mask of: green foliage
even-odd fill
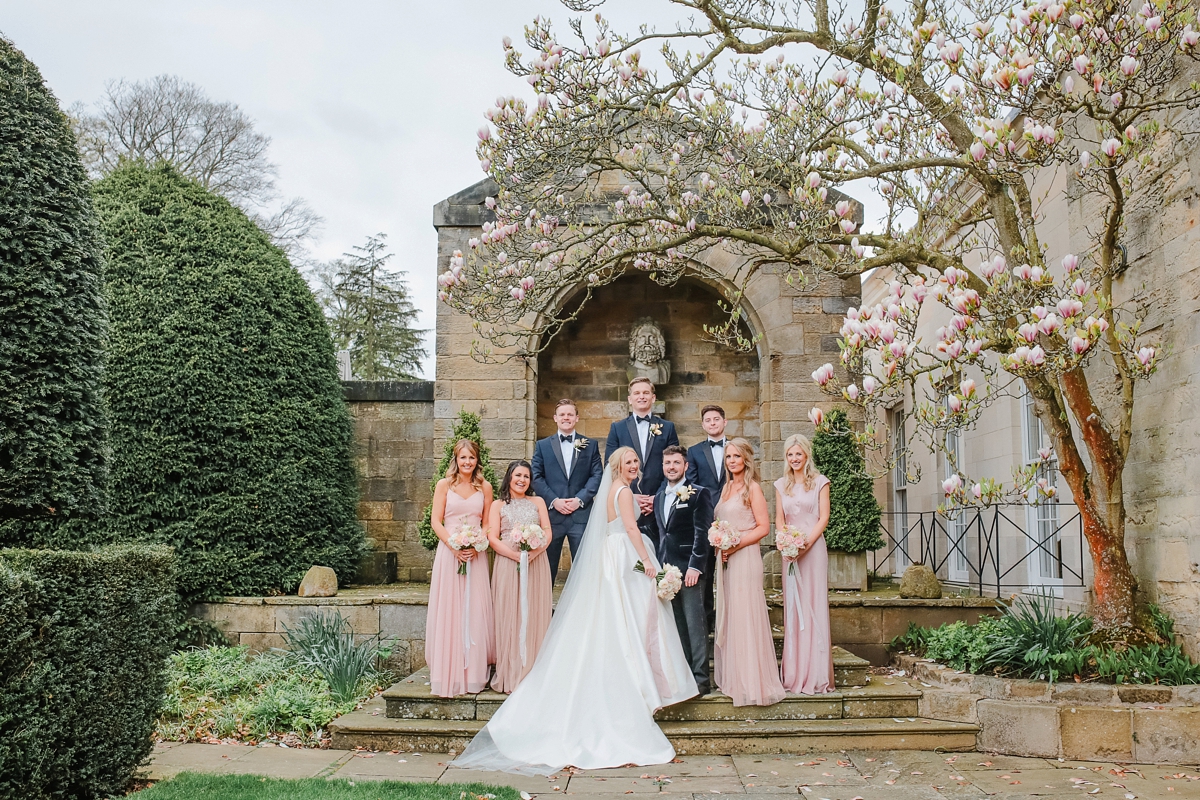
[[[102,294],[102,252],[85,175],[70,126],[34,64],[0,34],[0,545],[73,547],[75,533],[60,529],[61,521],[77,518],[83,521],[101,514],[105,476],[105,429],[101,400],[102,350],[107,323]]]
[[[1128,645],[1100,645],[1088,642],[1093,626],[1091,618],[1081,614],[1053,615],[1053,597],[1040,595],[1017,601],[1000,618],[986,618],[974,626],[961,621],[934,628],[922,628],[910,623],[906,633],[893,639],[890,649],[922,655],[957,669],[977,673],[987,672],[1055,681],[1064,676],[1114,683],[1156,683],[1175,685],[1200,683],[1200,665],[1192,662],[1174,640],[1174,622],[1155,605],[1149,608],[1156,629],[1166,644]]]
[[[484,477],[492,486],[497,497],[499,492],[499,484],[497,476],[490,463],[490,450],[484,443],[480,427],[481,421],[479,414],[462,410],[445,444],[443,455],[431,484],[431,493],[439,480],[444,477],[454,458],[454,446],[460,439],[468,439],[479,445],[480,457],[479,462]],[[433,550],[437,547],[438,539],[431,525],[432,504],[425,508],[419,530],[421,543],[427,549]]]
[[[345,577],[353,573],[366,543],[356,516],[357,488],[350,417],[343,398],[328,328],[302,277],[241,210],[165,165],[151,168],[133,161],[96,183],[96,203],[109,249],[107,291],[113,321],[105,386],[112,440],[111,535],[119,539],[170,543],[179,557],[180,591],[187,600],[292,591],[312,564],[327,565]]]
[[[813,443],[814,464],[830,481],[830,519],[825,534],[828,548],[852,553],[859,553],[879,549],[884,543],[880,526],[882,510],[874,496],[872,482],[866,473],[864,459],[853,437],[845,412],[835,408],[827,414],[824,423],[814,436]]]
[[[94,551],[0,550],[0,797],[36,800],[103,797],[122,793],[136,768],[151,751],[154,722],[163,693],[165,664],[173,642],[176,596],[172,555],[167,548],[123,545]]]
[[[317,295],[329,320],[336,348],[349,350],[354,375],[361,380],[415,380],[426,352],[421,342],[425,331],[413,328],[417,315],[402,275],[385,269],[394,254],[386,252],[385,235],[381,233],[367,239],[366,243],[330,266],[334,274],[322,277],[322,286]]]
[[[330,614],[318,613],[303,618],[294,630],[284,626],[284,637],[292,658],[302,665],[315,671],[325,680],[335,701],[340,703],[350,701],[362,694],[364,686],[371,686],[383,681],[388,676],[381,663],[391,654],[391,647],[382,643],[381,633],[357,643],[352,625],[337,611]]]
[[[212,646],[207,648],[177,652],[170,658],[166,698],[157,726],[157,734],[166,740],[193,741],[216,738],[242,740],[255,742],[275,738],[296,738],[300,744],[317,744],[324,726],[338,716],[348,713],[378,685],[362,682],[357,693],[345,699],[335,699],[327,682],[315,669],[302,663],[290,653],[275,652],[251,656],[245,647]]]
[[[204,775],[192,773],[182,773],[168,780],[160,782],[137,794],[139,800],[518,800],[519,794],[515,788],[475,784],[443,784],[390,781],[350,781],[338,779],[315,778],[292,780],[267,778],[254,775]]]

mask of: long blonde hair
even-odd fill
[[[477,489],[481,489],[484,481],[481,464],[479,462],[480,450],[478,445],[472,440],[464,438],[457,441],[453,449],[453,457],[444,477],[450,478],[450,488],[454,487],[464,480],[469,480],[470,484]],[[475,457],[477,462],[475,468],[470,476],[466,477],[461,474],[458,467],[457,460],[460,453],[464,448],[469,450]]]
[[[633,447],[623,446],[614,451],[608,460],[608,468],[615,483],[621,480],[621,465],[624,459],[625,453],[632,453],[636,456],[636,452]],[[639,459],[638,479],[642,476],[640,461]]]
[[[735,448],[743,458],[744,462],[742,500],[745,506],[750,507],[750,485],[761,481],[752,444],[745,438],[738,437],[730,440],[724,452],[728,453],[730,447]],[[726,499],[729,489],[732,485],[732,480],[729,480],[722,492],[722,500]]]
[[[819,474],[814,464],[812,443],[809,438],[801,434],[793,434],[784,442],[784,450],[786,469],[786,475],[785,494],[790,495],[796,483],[797,474],[786,460],[786,454],[792,447],[799,446],[805,456],[805,464],[802,471],[802,482],[805,490],[811,490]]]

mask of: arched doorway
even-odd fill
[[[700,409],[711,402],[724,407],[729,423],[726,435],[747,437],[758,447],[760,443],[760,367],[758,353],[738,353],[703,339],[703,326],[722,323],[719,294],[701,281],[685,277],[673,286],[661,286],[642,274],[631,274],[595,291],[578,320],[568,324],[539,356],[537,384],[537,437],[554,433],[553,412],[558,399],[569,396],[577,402],[581,418],[579,432],[603,442],[612,421],[626,416],[630,332],[635,321],[647,316],[659,322],[666,339],[666,356],[671,365],[670,381],[657,388],[658,413],[676,424],[681,443],[689,447],[705,437],[700,422]]]

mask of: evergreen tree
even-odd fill
[[[386,252],[385,233],[367,237],[366,245],[353,247],[354,251],[332,265],[336,272],[332,277],[323,302],[337,348],[350,350],[353,375],[364,380],[415,380],[426,352],[422,344],[423,331],[412,328],[417,316],[402,275],[385,269],[394,254]]]
[[[479,448],[479,463],[483,476],[492,486],[497,498],[499,491],[499,481],[490,461],[490,450],[484,443],[480,427],[481,419],[478,414],[462,410],[445,444],[442,457],[430,486],[431,494],[436,487],[437,482],[444,477],[454,459],[454,446],[461,439],[472,440]],[[422,520],[419,527],[420,541],[425,548],[432,550],[436,548],[439,540],[431,525],[432,504],[424,509]]]
[[[0,547],[10,545],[71,547],[82,543],[61,523],[74,519],[87,520],[101,514],[105,474],[106,431],[101,400],[102,348],[107,325],[102,289],[102,251],[85,174],[68,121],[38,71],[10,41],[0,36]]]
[[[843,410],[835,409],[828,413],[813,439],[814,464],[830,481],[830,519],[825,534],[827,546],[831,549],[854,553],[876,550],[884,545],[880,527],[881,509],[873,493],[872,480],[866,473],[864,459],[853,437],[847,417]]]
[[[96,204],[108,245],[107,291],[113,322],[105,388],[112,430],[111,519],[115,537],[171,544],[178,554],[180,591],[186,599],[292,590],[313,564],[332,567],[344,578],[353,573],[366,542],[356,517],[357,487],[350,417],[343,398],[327,324],[301,276],[241,210],[165,164],[151,167],[132,161],[96,183]]]

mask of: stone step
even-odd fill
[[[661,721],[659,725],[680,754],[797,753],[810,750],[851,749],[968,751],[975,750],[977,725],[911,717],[854,719]],[[460,752],[485,724],[485,720],[397,719],[384,716],[384,701],[377,697],[358,711],[343,716],[328,725],[333,747],[338,749],[403,750],[440,753]]]
[[[717,692],[660,710],[657,718],[666,721],[707,721],[868,718],[916,716],[921,692],[905,686],[900,687],[869,683],[862,687],[848,687],[823,695],[788,695],[782,702],[766,707],[749,706],[734,707],[730,697]],[[386,716],[397,719],[460,720],[488,720],[507,696],[489,690],[452,698],[431,697],[428,686],[428,669],[425,668],[394,684],[382,693],[386,706]]]

